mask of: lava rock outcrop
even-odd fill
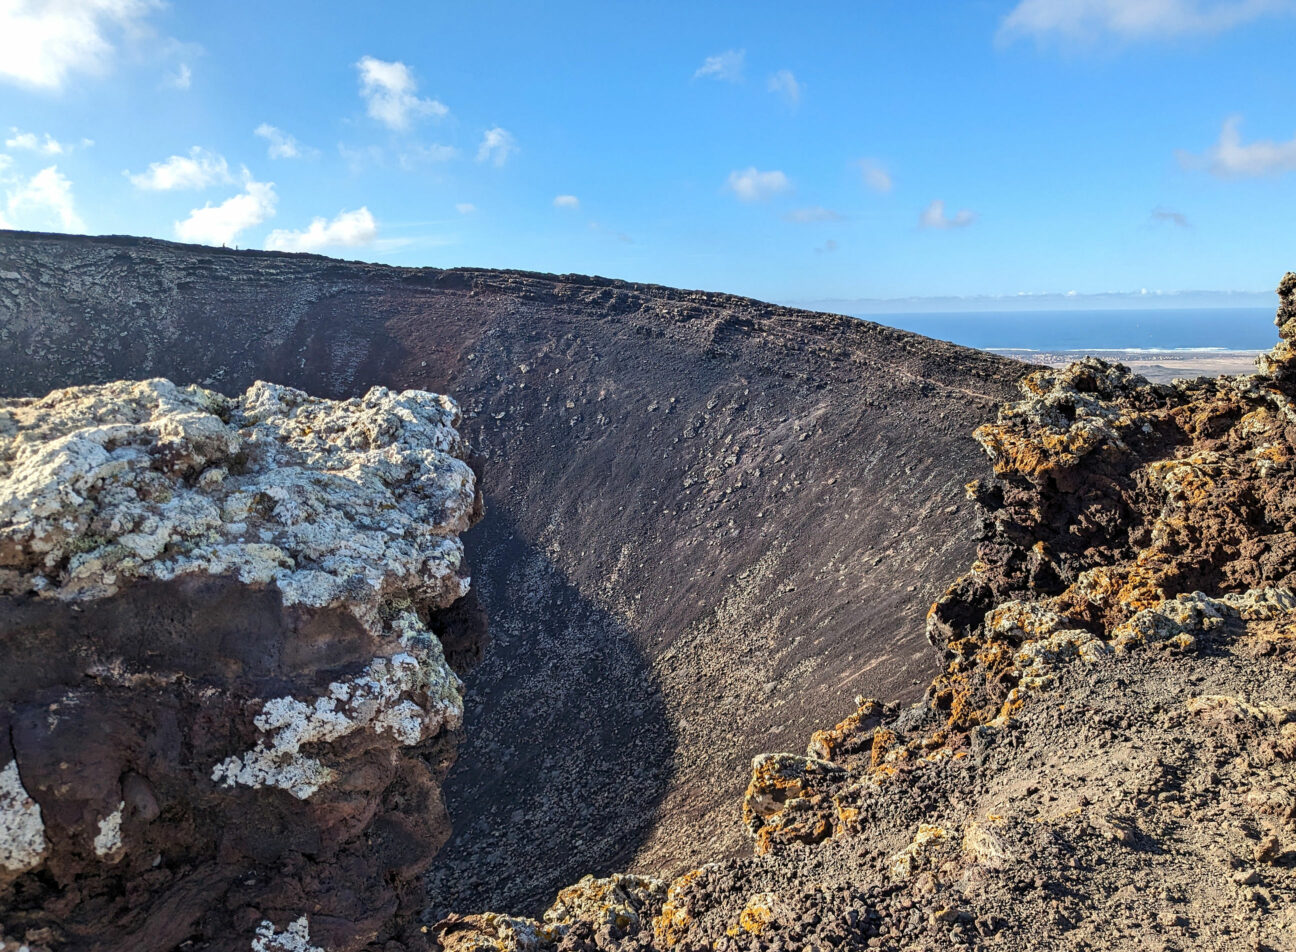
[[[741,811],[757,853],[750,859],[717,858],[641,896],[636,922],[515,920],[508,935],[484,929],[488,917],[446,919],[433,928],[446,950],[481,952],[802,949],[1144,949],[1296,949],[1296,573],[1296,349],[1296,273],[1280,285],[1279,346],[1258,361],[1259,374],[1153,385],[1099,359],[1033,374],[1022,381],[1022,397],[975,434],[991,458],[995,474],[967,487],[983,513],[978,558],[930,609],[926,631],[945,661],[921,702],[901,709],[861,696],[855,714],[811,737],[807,751],[757,757]]]
[[[462,682],[446,660],[439,631],[469,587],[459,537],[482,512],[454,401],[428,392],[376,389],[349,401],[331,401],[261,382],[237,398],[157,379],[64,389],[40,398],[0,400],[0,946],[58,950],[327,949],[333,952],[421,947],[423,934],[410,924],[423,904],[421,874],[450,832],[440,792],[462,718]]]
[[[444,787],[455,833],[430,870],[429,894],[441,912],[505,908],[541,912],[558,889],[592,872],[681,872],[712,856],[744,854],[747,833],[731,819],[750,759],[839,719],[841,698],[859,694],[909,702],[938,669],[921,627],[927,607],[974,557],[975,513],[962,488],[982,457],[971,433],[1012,396],[1026,365],[855,319],[787,308],[733,296],[591,277],[477,269],[395,268],[300,255],[225,250],[130,238],[82,238],[2,232],[0,250],[0,395],[33,396],[76,384],[158,376],[234,394],[263,379],[331,398],[354,398],[376,385],[453,394],[464,408],[463,430],[482,470],[487,514],[464,538],[467,563],[490,621],[492,646],[466,681],[464,747]]]

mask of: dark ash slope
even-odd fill
[[[432,909],[527,908],[582,874],[632,866],[664,872],[747,848],[735,809],[752,754],[790,746],[850,709],[855,692],[892,699],[916,694],[935,669],[920,620],[945,580],[971,560],[974,516],[961,484],[984,463],[969,434],[1011,393],[1024,365],[857,320],[776,307],[741,298],[583,277],[474,270],[399,269],[302,256],[220,250],[125,238],[91,239],[0,232],[0,394],[28,395],[71,384],[160,375],[235,393],[260,377],[331,397],[357,394],[375,383],[455,394],[466,410],[465,433],[482,456],[488,516],[467,538],[474,577],[491,619],[493,645],[469,682],[468,733],[446,789],[456,833],[431,880]]]

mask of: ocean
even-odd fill
[[[860,314],[865,319],[982,350],[1084,351],[1205,351],[1268,350],[1277,340],[1273,308],[1214,308],[1210,309],[999,312]]]

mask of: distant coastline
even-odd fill
[[[969,347],[1017,356],[1019,352],[1147,353],[1251,353],[1271,348],[1277,339],[1272,307],[1253,306],[1236,308],[1132,309],[1119,310],[908,313],[854,315],[862,318]]]

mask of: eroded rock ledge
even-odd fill
[[[448,609],[469,591],[458,535],[480,517],[480,496],[456,429],[460,412],[452,399],[424,392],[375,390],[349,401],[320,400],[288,388],[259,383],[237,398],[153,379],[70,389],[0,404],[0,948],[136,950],[202,949],[339,950],[420,947],[423,933],[407,925],[422,900],[418,876],[449,833],[438,785],[450,763],[462,711],[461,682],[443,652],[443,638],[462,655],[473,613]]]
[[[901,710],[861,697],[854,714],[811,737],[807,751],[757,757],[741,812],[756,845],[753,859],[711,863],[667,882],[587,879],[563,894],[540,922],[491,914],[451,916],[433,929],[446,952],[787,949],[820,952],[843,949],[1292,949],[1296,923],[1296,484],[1296,273],[1280,284],[1279,343],[1252,375],[1154,385],[1100,359],[1035,373],[1022,382],[1023,398],[975,433],[993,463],[994,476],[967,486],[983,514],[978,560],[931,608],[926,630],[946,663],[921,702]]]

